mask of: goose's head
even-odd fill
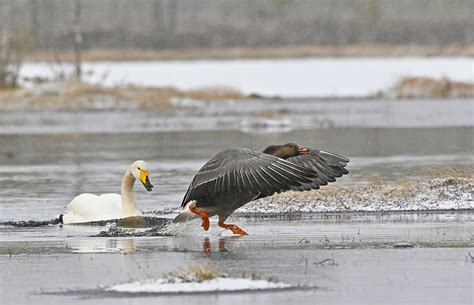
[[[279,145],[272,145],[266,148],[263,152],[281,158],[285,159],[296,156],[301,155],[306,155],[309,153],[309,149],[304,147],[299,147],[297,144],[293,143],[285,143],[287,144]]]
[[[132,176],[141,181],[147,191],[152,191],[153,186],[150,181],[149,178],[149,174],[148,167],[146,162],[141,160],[137,160],[139,161],[136,161],[130,165],[130,172]]]

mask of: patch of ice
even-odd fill
[[[473,59],[465,57],[453,58],[446,57],[406,58],[312,58],[276,60],[218,60],[172,61],[114,62],[84,62],[84,69],[95,72],[85,80],[94,83],[105,83],[106,85],[133,84],[148,86],[170,86],[185,90],[207,87],[226,87],[235,88],[245,94],[255,93],[268,96],[297,97],[320,96],[366,96],[393,86],[401,76],[423,76],[437,78],[445,77],[453,80],[473,81],[472,71]],[[47,63],[27,63],[22,66],[21,78],[44,77],[52,77],[51,65]],[[73,70],[72,64],[64,64],[63,68],[66,73]],[[103,76],[106,72],[108,78],[104,81]]]
[[[171,100],[172,105],[178,107],[201,107],[205,105],[205,102],[196,99],[181,97],[172,97]]]
[[[155,293],[159,294],[180,293],[218,292],[231,292],[244,291],[265,290],[282,289],[291,288],[292,285],[260,279],[256,280],[245,278],[229,278],[219,277],[217,278],[200,282],[184,282],[179,280],[179,279],[171,283],[169,279],[154,279],[121,284],[115,285],[105,289],[105,290],[109,292],[134,293]]]
[[[274,119],[255,117],[257,118],[244,118],[241,122],[240,128],[244,131],[249,132],[259,132],[263,131],[268,132],[288,132],[292,130],[291,126],[292,122],[286,118]]]

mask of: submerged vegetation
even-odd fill
[[[214,279],[220,277],[227,277],[228,275],[221,271],[218,267],[212,265],[206,264],[201,265],[192,265],[185,268],[181,268],[174,272],[169,273],[165,277],[169,282],[173,283],[177,281],[182,282],[201,282]]]
[[[232,291],[235,292],[262,290],[287,289],[302,287],[304,286],[291,285],[280,282],[274,279],[264,279],[252,273],[252,276],[243,275],[236,277],[229,276],[218,268],[211,265],[205,264],[203,265],[196,265],[185,268],[181,268],[174,272],[169,273],[160,278],[154,279],[150,279],[120,284],[105,288],[105,292],[136,293],[169,294],[177,293],[218,292]]]

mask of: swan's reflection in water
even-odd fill
[[[134,239],[89,239],[85,240],[78,240],[67,243],[67,247],[74,253],[113,253],[117,252],[126,254],[136,252],[135,243]]]
[[[77,240],[73,240],[67,243],[66,248],[75,253],[89,254],[98,253],[114,253],[129,254],[137,252],[146,252],[150,251],[163,252],[176,252],[205,253],[206,255],[212,253],[230,253],[228,246],[241,238],[241,236],[234,236],[230,237],[223,237],[216,239],[212,239],[208,237],[203,237],[201,245],[197,239],[170,237],[164,237],[159,239],[155,239],[117,238],[119,239],[100,238]]]

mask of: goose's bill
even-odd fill
[[[309,154],[309,149],[304,147],[301,147],[299,150],[299,154],[301,155],[305,155]]]
[[[140,180],[144,186],[147,191],[152,191],[153,185],[151,183],[149,179],[149,175],[148,171],[141,170],[140,173]]]

